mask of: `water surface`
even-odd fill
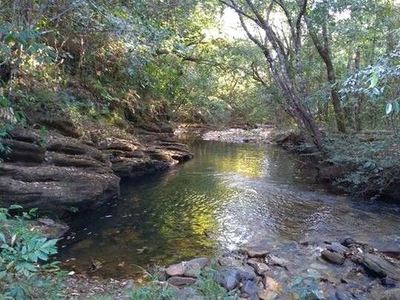
[[[195,155],[194,159],[165,173],[147,177],[135,182],[124,181],[121,188],[121,199],[116,203],[110,203],[101,209],[78,216],[73,222],[69,237],[64,242],[60,257],[67,267],[81,271],[89,269],[92,262],[100,262],[102,266],[95,275],[118,277],[137,276],[142,273],[142,269],[154,264],[165,265],[198,256],[211,256],[219,251],[235,249],[244,243],[256,238],[267,238],[280,253],[284,248],[288,256],[296,249],[296,256],[303,254],[309,258],[302,259],[305,269],[314,257],[300,249],[293,241],[316,238],[333,240],[350,235],[360,240],[369,242],[397,236],[400,223],[399,206],[365,201],[353,201],[344,196],[330,193],[322,186],[314,183],[313,174],[304,172],[304,165],[298,158],[276,147],[201,141],[193,141],[188,144]]]

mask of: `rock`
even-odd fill
[[[338,300],[350,300],[354,299],[354,297],[350,292],[343,290],[337,290],[335,293],[335,295],[337,299]]]
[[[400,300],[400,289],[398,288],[396,289],[391,289],[383,292],[382,296],[378,299],[381,300]]]
[[[201,265],[199,263],[193,262],[191,263],[186,263],[185,267],[184,276],[188,277],[192,277],[196,278],[200,276],[202,269]]]
[[[55,222],[54,220],[48,219],[37,219],[39,220],[27,221],[31,224],[27,226],[30,228],[38,231],[47,238],[50,239],[58,239],[62,237],[69,229],[69,226],[63,222],[59,221]]]
[[[89,170],[72,167],[63,167],[47,165],[39,165],[29,166],[7,163],[2,163],[0,166],[0,205],[7,206],[17,203],[27,208],[34,207],[44,210],[58,211],[63,210],[67,210],[72,206],[78,207],[81,211],[91,207],[97,207],[106,202],[117,197],[119,193],[119,178],[112,173],[107,167],[102,167],[101,171],[95,170]]]
[[[4,161],[9,162],[22,162],[38,164],[44,162],[45,158],[45,151],[46,149],[37,145],[32,143],[14,140],[8,139],[0,139],[0,143],[4,146],[9,148],[11,152],[3,154],[2,151],[0,158],[3,157]]]
[[[40,138],[40,134],[38,132],[28,129],[20,127],[15,127],[17,128],[13,128],[9,133],[10,137],[14,140],[26,142],[31,143],[35,143],[39,142]]]
[[[256,275],[253,268],[247,265],[243,266],[238,266],[234,268],[238,271],[240,280],[243,281],[250,280],[254,280],[256,277]]]
[[[219,264],[223,267],[235,267],[240,266],[242,265],[242,261],[235,257],[231,256],[226,256],[228,257],[220,257],[218,260]]]
[[[386,277],[381,279],[381,283],[382,285],[390,288],[394,288],[396,285],[395,281],[389,277]]]
[[[247,262],[255,271],[258,275],[261,275],[265,273],[269,270],[269,267],[265,264],[258,261],[254,259],[249,259]]]
[[[249,299],[256,300],[260,298],[258,296],[259,288],[254,282],[250,281],[246,281],[243,285],[241,290],[242,292],[247,294],[249,298]]]
[[[217,281],[228,291],[235,289],[239,282],[239,273],[237,270],[233,269],[229,269],[221,272],[220,276],[218,276]]]
[[[342,242],[340,242],[343,246],[348,247],[353,244],[356,244],[357,243],[356,240],[350,237],[346,237],[342,240],[340,241]]]
[[[204,257],[199,257],[201,258],[195,258],[190,260],[186,262],[186,265],[197,264],[203,269],[210,266],[210,260],[208,258]]]
[[[178,263],[180,264],[176,264],[169,266],[166,270],[166,272],[168,276],[181,276],[185,274],[186,268],[184,264],[182,263]]]
[[[199,292],[197,290],[190,286],[186,287],[184,287],[184,288],[180,290],[179,296],[177,298],[180,300],[205,300],[205,298],[197,293]]]
[[[55,221],[51,219],[47,218],[39,218],[37,221],[41,224],[45,225],[46,226],[53,226],[55,225]]]
[[[189,277],[185,277],[176,276],[168,278],[167,282],[172,285],[178,287],[192,284],[196,283],[196,279]]]
[[[278,257],[272,254],[268,256],[269,260],[269,264],[274,266],[287,267],[289,265],[289,261],[285,259],[281,258]]]
[[[264,257],[269,253],[269,249],[265,246],[252,246],[244,248],[244,250],[247,254],[248,256],[252,258],[255,257]]]
[[[362,265],[369,271],[370,271],[375,274],[382,277],[388,276],[396,280],[400,280],[400,268],[394,265],[390,262],[383,258],[376,255],[370,254],[368,253],[364,255],[364,260],[363,258]]]
[[[30,120],[34,123],[44,125],[48,129],[54,129],[63,135],[68,137],[79,138],[80,134],[77,129],[73,122],[66,116],[59,116],[59,112],[57,113],[47,111],[37,111],[28,113]]]
[[[261,300],[273,300],[277,298],[278,297],[278,293],[275,292],[270,290],[263,290],[259,291],[258,295]]]
[[[207,266],[210,264],[208,263],[210,263],[208,258],[202,257],[200,258],[196,258],[188,261],[186,264],[187,265],[195,264],[199,264],[202,269]]]
[[[327,249],[333,252],[335,252],[341,254],[342,254],[349,250],[348,248],[339,243],[335,242],[332,243],[332,244],[327,247]]]
[[[159,281],[163,282],[167,281],[168,276],[166,272],[166,268],[161,267],[157,267],[153,269],[151,273],[152,277]]]
[[[337,253],[329,251],[330,250],[323,250],[321,253],[321,257],[327,261],[331,263],[340,265],[344,264],[345,260],[345,257]]]
[[[277,281],[271,277],[266,277],[265,280],[264,285],[266,290],[270,290],[278,294],[280,294],[283,290],[283,288],[281,284]]]

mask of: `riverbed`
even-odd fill
[[[400,208],[395,205],[352,199],[346,195],[336,193],[325,186],[315,183],[313,172],[304,169],[305,165],[298,157],[272,145],[235,144],[209,141],[195,140],[188,142],[189,148],[195,155],[194,159],[160,174],[146,177],[134,182],[124,181],[121,187],[121,196],[118,202],[108,204],[100,209],[77,216],[71,222],[71,230],[62,243],[59,258],[67,268],[87,272],[101,276],[117,278],[140,277],[145,269],[152,265],[166,265],[199,256],[213,256],[218,253],[239,248],[242,244],[257,239],[270,240],[272,251],[295,263],[299,274],[311,266],[317,270],[324,270],[322,263],[315,261],[319,254],[317,241],[333,241],[349,236],[377,247],[390,243],[400,242],[398,229],[400,225]],[[303,247],[298,243],[309,240],[309,247]]]

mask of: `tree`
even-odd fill
[[[346,132],[345,120],[340,98],[338,84],[331,54],[330,39],[328,29],[329,8],[327,6],[325,1],[321,3],[317,3],[312,12],[321,20],[320,30],[317,30],[314,25],[315,22],[310,18],[308,13],[304,13],[304,18],[307,25],[308,31],[313,43],[325,65],[328,79],[330,86],[331,99],[334,110],[337,127],[338,131],[344,133]],[[317,31],[320,31],[320,38]]]
[[[302,20],[307,8],[307,0],[287,3],[283,0],[271,1],[267,3],[260,1],[255,2],[251,0],[221,0],[222,3],[235,11],[238,15],[242,26],[250,40],[260,48],[264,55],[269,69],[285,100],[285,109],[295,120],[300,129],[308,133],[311,140],[318,149],[322,149],[322,139],[320,131],[316,122],[310,110],[305,101],[309,97],[303,68],[302,53]],[[284,28],[281,30],[274,24],[273,15],[279,13],[284,21]],[[264,38],[257,37],[255,32],[251,30],[251,25],[255,26],[259,30],[263,32]],[[289,31],[286,37],[285,30]]]

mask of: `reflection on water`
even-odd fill
[[[167,264],[198,256],[210,255],[223,249],[232,249],[254,238],[268,238],[276,243],[302,240],[307,236],[321,236],[332,239],[348,235],[353,235],[366,241],[377,236],[398,234],[396,229],[400,223],[398,209],[394,206],[351,201],[343,197],[331,195],[300,174],[301,165],[294,157],[280,149],[262,146],[229,144],[215,142],[195,141],[189,144],[196,158],[163,174],[146,178],[139,182],[123,182],[121,200],[116,204],[111,204],[97,211],[78,216],[74,222],[71,238],[65,241],[60,257],[68,266],[81,270],[88,269],[92,260],[102,262],[102,268],[95,274],[116,277],[133,276],[142,272],[141,268],[153,264]]]

